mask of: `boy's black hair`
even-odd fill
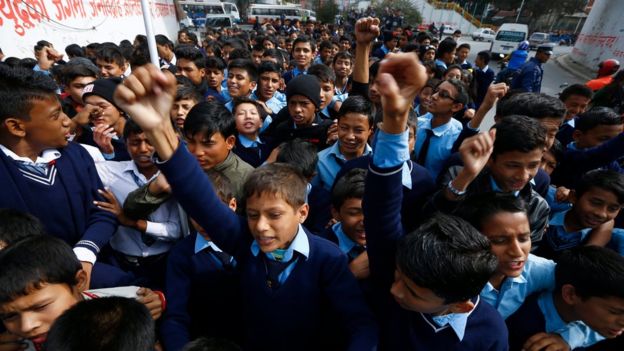
[[[331,41],[327,40],[325,40],[321,42],[319,46],[319,51],[322,51],[324,49],[332,49],[332,45]]]
[[[453,52],[456,48],[457,46],[457,42],[451,38],[449,37],[439,43],[436,53],[436,58],[441,58],[444,54]]]
[[[306,35],[301,35],[296,38],[293,43],[293,50],[298,43],[309,43],[310,45],[311,51],[314,52],[316,51],[316,45],[314,40],[310,37]]]
[[[268,72],[273,72],[278,73],[281,77],[282,70],[281,66],[273,62],[269,61],[263,61],[265,62],[261,62],[260,66],[258,68],[258,77],[260,77],[263,73]]]
[[[213,40],[213,41],[208,42],[208,43],[205,47],[206,50],[211,49],[215,56],[221,58],[222,54],[221,50],[222,48],[219,42]]]
[[[284,55],[282,54],[282,50],[276,49],[269,49],[264,51],[263,56],[264,57],[268,57],[275,58],[279,67],[283,67],[284,61]]]
[[[0,300],[0,304],[8,303],[22,296],[26,296],[34,290],[39,289],[45,284],[67,284],[70,288],[77,284],[76,274],[82,267],[70,246],[58,238],[48,235],[40,235],[26,238],[0,252]]]
[[[591,100],[593,96],[593,92],[590,88],[583,84],[573,84],[564,89],[559,95],[559,99],[563,102],[571,96],[576,95],[582,96]]]
[[[255,45],[254,47],[253,45],[252,51],[260,52],[264,53],[265,49],[262,45]]]
[[[578,115],[575,121],[575,130],[578,130],[582,132],[586,132],[597,127],[601,125],[619,125],[623,123],[622,117],[618,114],[612,109],[607,107],[595,107],[591,109]]]
[[[369,82],[372,82],[376,77],[379,69],[380,61],[375,61],[377,62],[372,63],[369,68]]]
[[[523,153],[527,153],[537,149],[543,149],[546,144],[546,133],[544,127],[534,119],[525,116],[517,115],[511,115],[503,118],[493,127],[496,128],[496,137],[491,158],[495,158],[497,155],[513,151],[518,151]]]
[[[307,74],[316,76],[320,82],[325,83],[329,82],[335,85],[336,77],[334,70],[330,67],[324,64],[313,64],[307,69]]]
[[[84,49],[77,44],[71,44],[65,47],[65,51],[69,58],[70,57],[84,57],[85,53]]]
[[[331,199],[333,208],[338,211],[347,199],[355,198],[362,199],[364,195],[365,183],[367,169],[355,168],[350,170],[336,181],[335,185],[333,186]]]
[[[122,40],[118,46],[113,43],[104,43],[103,47],[115,47],[119,49],[125,59],[128,60],[130,59],[134,50],[134,47],[132,43],[128,40]]]
[[[206,61],[201,51],[194,46],[190,45],[180,45],[175,50],[175,55],[177,60],[184,59],[194,62],[198,69],[206,68]]]
[[[198,133],[203,133],[207,138],[216,133],[220,133],[224,139],[236,135],[235,121],[230,111],[221,103],[215,102],[202,101],[192,107],[188,113],[184,123],[183,134],[188,137],[192,137]]]
[[[306,199],[307,181],[300,172],[298,168],[290,164],[275,162],[260,167],[251,172],[244,183],[243,190],[245,200],[255,196],[261,196],[265,194],[274,196],[278,196],[291,206],[295,210],[305,203]]]
[[[455,102],[457,103],[461,103],[465,106],[469,101],[470,99],[466,85],[460,80],[456,79],[449,79],[442,81],[440,84],[443,82],[447,82],[454,86],[454,87],[457,91],[457,95],[455,98]]]
[[[242,350],[239,346],[234,343],[230,341],[225,339],[209,338],[202,337],[192,341],[185,345],[182,351],[240,351]]]
[[[252,58],[251,54],[249,50],[245,49],[236,48],[231,51],[229,55],[228,59],[231,63],[232,60],[241,59],[246,59],[251,60]]]
[[[147,43],[142,43],[137,46],[133,49],[132,53],[128,61],[133,69],[137,67],[145,65],[151,62],[149,50]]]
[[[229,61],[228,67],[228,71],[230,71],[234,68],[238,68],[246,71],[249,76],[250,80],[256,83],[258,79],[258,75],[256,67],[252,61],[248,59],[235,59]]]
[[[344,51],[340,51],[334,56],[333,61],[334,65],[338,59],[347,59],[351,62],[352,66],[354,62],[354,58],[353,56],[350,52],[346,51],[342,50]]]
[[[337,115],[337,119],[339,120],[348,113],[353,113],[362,114],[366,116],[368,120],[369,127],[373,127],[374,125],[373,104],[369,100],[362,96],[358,95],[352,95],[347,98],[343,103],[340,108]]]
[[[577,184],[575,191],[577,200],[579,198],[588,191],[593,188],[598,188],[610,192],[616,196],[620,205],[624,205],[624,175],[614,170],[604,170],[597,169],[588,172],[584,174]]]
[[[221,58],[214,56],[212,57],[206,57],[205,62],[206,69],[215,69],[219,70],[223,72],[226,68],[227,67],[225,63]]]
[[[189,78],[182,75],[177,75],[175,76],[176,80],[176,84],[179,86],[181,85],[187,87],[191,87],[195,88],[192,81]]]
[[[247,49],[247,44],[246,46],[245,42],[238,38],[230,38],[224,42],[222,46],[230,46],[234,49],[232,50],[239,49]]]
[[[541,93],[519,93],[514,95],[507,100],[499,102],[497,106],[497,115],[500,117],[504,117],[510,115],[524,115],[535,119],[552,118],[563,118],[566,110],[564,104],[557,98]]]
[[[624,298],[624,257],[617,253],[607,248],[595,246],[579,246],[571,250],[564,251],[558,260],[555,269],[555,293],[560,294],[563,286],[567,284],[574,286],[576,295],[585,300],[594,297],[599,297],[606,298],[611,297]]]
[[[477,296],[493,274],[498,264],[496,256],[491,252],[489,240],[467,222],[461,218],[444,214],[437,214],[413,232],[403,237],[397,245],[396,260],[398,270],[418,286],[430,290],[437,296],[444,299],[446,304],[466,301]]]
[[[79,63],[75,64],[68,64],[62,65],[61,73],[61,82],[66,85],[69,85],[72,81],[78,77],[90,77],[97,78],[98,74],[97,67],[90,65]]]
[[[526,205],[523,199],[510,193],[490,192],[485,192],[470,196],[460,203],[454,214],[469,222],[472,226],[478,230],[482,230],[485,222],[495,215],[502,212],[509,213],[527,213]]]
[[[457,48],[457,50],[459,50],[463,48],[468,48],[466,49],[471,50],[471,48],[470,44],[466,43],[462,43],[464,44],[460,44]]]
[[[167,36],[160,34],[159,34],[155,36],[155,40],[157,45],[166,46],[171,50],[173,51],[174,49],[174,44]]]
[[[416,43],[410,43],[406,45],[400,50],[403,52],[413,52],[417,54],[420,52],[420,45]]]
[[[119,67],[123,67],[127,59],[119,47],[111,45],[102,45],[96,52],[96,58],[108,63],[116,63]]]
[[[227,203],[234,197],[233,188],[230,179],[221,172],[217,170],[211,169],[207,174],[209,178],[215,192],[219,198],[222,202]]]
[[[135,135],[143,133],[143,131],[141,127],[135,122],[131,119],[127,119],[123,130],[123,137],[126,141],[130,136],[131,135]]]
[[[461,73],[462,70],[461,65],[457,64],[452,64],[448,66],[445,73],[452,69],[459,69]]]
[[[48,47],[50,48],[54,46],[49,42],[45,40],[40,40],[35,44],[34,49],[35,53],[36,52],[41,50],[46,47]]]
[[[491,55],[489,51],[485,50],[483,51],[479,51],[481,52],[477,53],[477,57],[481,58],[485,65],[488,65],[491,59]]]
[[[236,110],[239,105],[247,103],[252,105],[256,108],[258,113],[262,120],[264,120],[267,116],[267,114],[263,107],[255,100],[248,97],[237,97],[233,98],[233,103],[232,114],[234,115]]]
[[[36,60],[33,58],[28,57],[26,58],[22,58],[19,63],[19,67],[28,69],[33,70],[34,68],[37,64],[37,60]]]
[[[34,216],[28,213],[9,208],[0,209],[0,243],[1,243],[8,247],[25,238],[45,234],[45,230],[42,223]]]
[[[423,31],[421,32],[419,32],[416,37],[416,40],[420,45],[424,40],[429,39],[430,41],[432,40],[432,36],[427,32]]]
[[[280,144],[279,151],[276,161],[277,162],[287,163],[292,165],[297,168],[302,175],[307,179],[312,179],[316,173],[316,168],[318,161],[318,156],[316,147],[312,143],[298,139],[294,139]]]
[[[193,44],[191,45],[197,46],[198,44],[198,39],[197,35],[193,32],[189,32],[187,35],[189,39],[190,40],[191,40]]]
[[[562,144],[559,140],[555,139],[551,148],[547,151],[553,155],[558,164],[563,158],[565,150]]]
[[[19,118],[23,120],[30,120],[30,112],[34,100],[43,100],[57,98],[55,94],[57,86],[53,79],[48,76],[28,69],[20,68],[11,68],[4,65],[0,67],[0,102],[0,122],[10,117]]]
[[[58,317],[49,331],[45,347],[45,351],[81,351],[85,350],[96,351],[114,350],[119,351],[147,351],[152,350],[156,340],[154,322],[146,306],[134,299],[121,297],[104,297],[79,302]]]
[[[201,102],[203,99],[203,97],[194,87],[190,86],[183,85],[178,88],[177,87],[176,95],[174,101],[177,101],[187,99],[195,101],[197,103]]]

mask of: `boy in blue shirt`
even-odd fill
[[[236,98],[234,101],[233,115],[235,120],[237,133],[235,146],[233,152],[237,155],[244,161],[255,168],[264,163],[275,146],[271,139],[260,135],[260,131],[263,124],[264,111],[259,103],[249,98]]]
[[[257,84],[258,76],[256,67],[250,59],[234,59],[228,65],[228,69],[227,84],[228,92],[231,98],[232,99],[240,97],[250,97]],[[233,110],[234,102],[231,100],[224,105],[231,113]]]
[[[410,234],[405,235],[401,220],[401,206],[403,195],[401,172],[404,162],[409,159],[407,121],[412,102],[419,90],[425,85],[426,72],[413,53],[391,55],[381,63],[377,79],[384,113],[383,125],[377,135],[376,146],[368,174],[363,202],[371,278],[375,285],[377,311],[384,327],[381,345],[388,350],[507,350],[507,332],[501,317],[489,304],[480,301],[478,294],[494,272],[497,263],[487,240],[466,222],[456,217],[441,215],[435,217]],[[395,300],[390,302],[388,291]]]
[[[377,344],[377,329],[353,275],[349,272],[346,258],[336,246],[323,239],[308,233],[301,225],[307,216],[309,206],[305,203],[306,181],[290,165],[270,164],[253,171],[247,179],[244,187],[246,218],[237,216],[220,201],[200,168],[189,153],[180,144],[170,123],[165,117],[172,101],[174,90],[174,78],[166,75],[152,65],[137,68],[127,84],[117,90],[117,100],[123,107],[137,116],[136,121],[147,133],[162,161],[159,166],[169,182],[173,192],[187,212],[202,228],[210,228],[210,237],[220,248],[234,256],[240,265],[243,299],[245,345],[248,349],[299,350],[315,350],[322,341],[317,332],[322,329],[324,312],[338,313],[348,334],[348,350],[374,350]]]
[[[326,121],[327,119],[334,120],[337,116],[338,113],[336,109],[336,105],[334,101],[335,87],[335,83],[336,77],[334,71],[328,66],[324,64],[317,64],[310,66],[307,74],[316,76],[319,80],[321,89],[320,94],[319,116]]]
[[[588,87],[582,84],[573,84],[562,91],[559,98],[564,104],[566,108],[566,112],[564,118],[564,122],[557,133],[556,138],[566,147],[569,143],[573,141],[573,133],[575,129],[575,117],[580,114],[586,111],[593,96],[592,90]]]
[[[373,130],[373,125],[372,104],[368,100],[361,96],[356,95],[349,98],[343,103],[337,116],[338,126],[338,140],[335,144],[319,153],[319,161],[317,165],[317,175],[313,181],[313,185],[321,186],[327,190],[331,191],[336,176],[345,162],[363,156],[370,154],[372,150],[367,142]]]
[[[583,340],[581,347],[587,347],[606,338],[614,338],[622,334],[624,330],[624,258],[611,250],[593,246],[583,246],[563,253],[555,269],[555,290],[536,294],[529,297],[518,311],[507,319],[510,335],[510,350],[541,350],[547,347],[551,349],[568,349],[568,345],[560,338],[549,338],[544,335],[571,326],[576,327],[583,332],[579,335]]]

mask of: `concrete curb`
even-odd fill
[[[594,79],[596,76],[596,72],[581,64],[573,60],[570,56],[570,54],[563,54],[555,58],[555,62],[562,68],[571,74],[575,75],[580,79],[584,81],[588,81]]]

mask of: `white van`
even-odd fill
[[[526,24],[510,23],[505,23],[500,26],[492,43],[490,51],[493,58],[494,56],[500,54],[507,55],[516,49],[519,43],[527,39],[528,35],[528,27]]]
[[[236,4],[228,2],[222,2],[225,13],[229,15],[233,18],[236,23],[240,23],[240,14]]]

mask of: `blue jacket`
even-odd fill
[[[159,166],[171,185],[173,194],[187,212],[190,218],[194,218],[203,228],[210,228],[210,236],[217,246],[235,257],[241,271],[242,302],[245,321],[241,332],[245,337],[245,350],[317,350],[319,343],[323,342],[319,336],[327,316],[339,314],[349,339],[347,351],[374,350],[377,344],[377,328],[356,281],[348,268],[346,256],[332,243],[315,235],[306,233],[310,249],[308,258],[297,262],[287,281],[277,290],[268,289],[266,282],[266,268],[263,258],[252,254],[250,247],[253,239],[245,217],[236,215],[217,197],[212,186],[193,156],[184,147],[179,147],[170,160]]]
[[[541,89],[541,85],[543,76],[543,71],[542,64],[540,61],[533,57],[521,67],[519,75],[513,80],[512,84],[511,89],[520,89],[526,92],[535,92],[539,93]]]

